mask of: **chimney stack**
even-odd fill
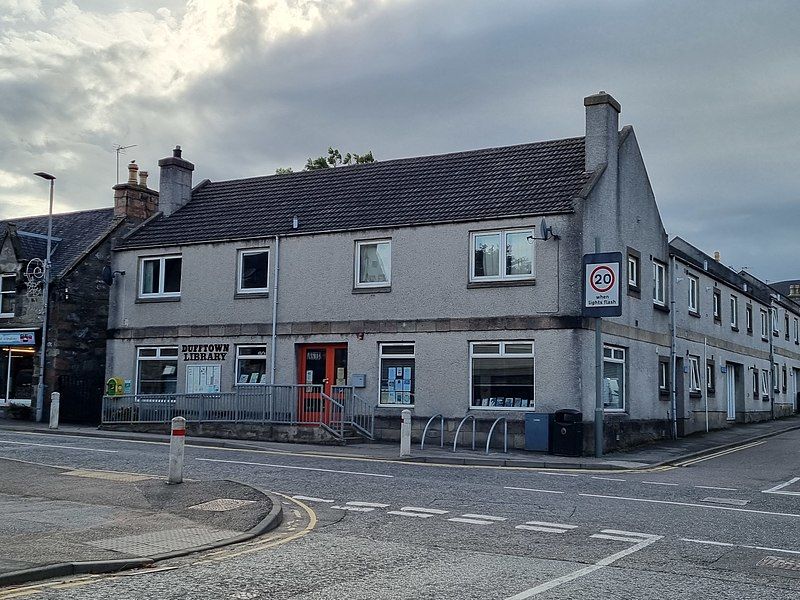
[[[789,298],[795,301],[800,301],[800,284],[791,284],[789,287],[789,295],[788,293]]]
[[[616,178],[619,136],[619,114],[621,110],[620,104],[609,94],[604,91],[585,97],[584,102],[586,112],[585,171],[593,171],[602,165],[606,164],[606,172],[613,171],[615,183],[616,185]]]
[[[719,251],[715,251],[714,254],[714,258],[716,262],[720,262],[721,260],[721,254]]]
[[[159,193],[147,187],[147,171],[140,171],[135,161],[131,161],[128,166],[129,177],[126,183],[119,184],[114,186],[114,218],[123,218],[135,222],[140,222],[150,217],[158,211],[159,203]]]
[[[183,159],[181,148],[178,144],[173,151],[173,156],[159,160],[160,174],[159,192],[160,196],[159,207],[164,215],[168,216],[186,204],[191,198],[193,164]]]

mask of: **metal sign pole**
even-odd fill
[[[602,363],[603,357],[602,350],[602,317],[598,316],[595,319],[595,407],[594,426],[595,448],[595,456],[599,458],[603,456],[604,436],[604,412],[602,400]],[[600,238],[595,236],[595,253],[600,253]]]

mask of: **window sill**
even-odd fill
[[[699,312],[693,310],[689,310],[688,313],[691,316],[697,318],[701,318],[701,316]]]
[[[693,399],[698,399],[702,398],[702,393],[699,391],[690,391],[689,393],[689,397]]]
[[[481,281],[471,281],[467,283],[467,289],[477,289],[483,288],[504,287],[532,286],[536,285],[536,279],[521,279],[519,280],[503,280]]]
[[[9,319],[14,318],[15,315],[10,313],[2,313],[4,314],[0,314],[0,319]]]
[[[769,338],[765,336],[762,336],[762,341],[767,342],[769,341]]]
[[[234,295],[234,299],[257,298],[269,298],[269,292],[245,292],[237,291]]]
[[[716,317],[714,319],[714,324],[717,325],[721,325],[721,319]]]
[[[731,330],[734,332],[739,332],[739,330],[738,326],[731,326]]]
[[[747,335],[752,337],[753,335],[753,331],[752,329],[748,329],[747,331]]]
[[[147,297],[143,298],[141,297],[137,297],[135,303],[149,303],[172,302],[177,302],[181,300],[180,296],[166,296],[164,297]]]
[[[712,389],[707,391],[707,396],[712,397],[710,396],[715,396],[715,389]]]
[[[669,313],[670,311],[669,307],[666,306],[655,302],[654,301],[653,306],[654,309],[665,313]]]
[[[377,404],[376,407],[378,409],[384,409],[382,408],[391,409],[398,409],[396,408],[405,409],[414,409],[416,405],[412,404]]]
[[[387,293],[391,292],[391,286],[382,286],[380,287],[357,287],[352,289],[352,294],[366,294],[383,293]]]
[[[639,299],[641,299],[641,291],[639,287],[628,284],[627,294],[632,297]]]
[[[519,407],[507,407],[493,406],[495,407],[487,406],[471,406],[470,411],[511,411],[526,412],[535,411],[535,406]]]
[[[670,391],[668,390],[660,389],[659,391],[659,395],[661,400],[669,400],[670,398]]]

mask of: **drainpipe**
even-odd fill
[[[273,296],[272,319],[271,349],[270,364],[270,381],[271,385],[275,385],[276,363],[277,322],[279,277],[279,236],[275,235],[275,244]]]
[[[773,306],[770,306],[769,341],[770,381],[770,388],[769,393],[770,401],[771,419],[775,420],[775,412],[774,408],[775,398],[775,388],[778,374],[776,373],[775,364],[774,348],[775,326],[777,316],[777,312]]]
[[[677,362],[676,343],[675,286],[676,266],[675,257],[672,255],[671,260],[669,277],[670,277],[670,337],[671,341],[670,346],[671,378],[671,405],[672,429],[673,439],[677,439],[678,435],[677,422],[677,389],[676,391],[677,377],[676,368]]]
[[[708,386],[709,382],[708,375],[707,342],[707,338],[704,336],[703,359],[703,372],[705,375],[703,379],[704,383],[704,387],[703,391],[705,410],[705,418],[706,432],[709,433],[709,416],[708,393]]]

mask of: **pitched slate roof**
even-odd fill
[[[573,211],[573,199],[592,176],[584,172],[584,137],[557,140],[432,156],[402,159],[314,171],[208,183],[197,187],[186,205],[168,217],[157,218],[129,236],[118,247],[140,247],[184,244],[225,239],[241,239],[277,235],[476,220],[508,216],[553,214]],[[293,216],[299,218],[299,229],[292,230]]]
[[[55,277],[61,276],[82,253],[116,224],[113,218],[114,208],[97,209],[57,214],[53,215],[52,235],[54,239],[52,246],[52,264]],[[0,241],[4,237],[10,223],[16,226],[18,245],[23,255],[21,259],[44,258],[46,251],[46,239],[24,234],[29,233],[46,236],[48,219],[47,215],[15,218],[0,221]]]
[[[774,282],[769,284],[770,286],[781,294],[788,297],[790,292],[790,287],[796,285],[800,285],[800,279],[796,279],[794,280],[789,280],[778,282]]]

